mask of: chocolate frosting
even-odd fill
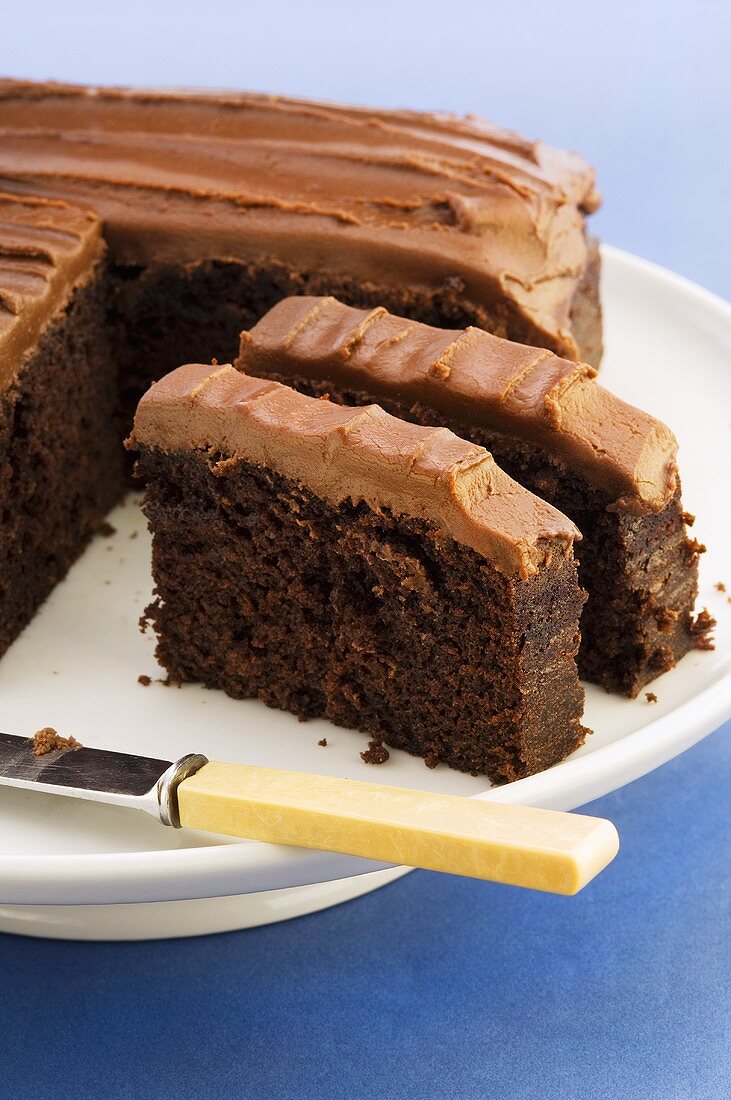
[[[354,108],[254,94],[144,91],[0,80],[0,185],[10,189],[71,199],[101,214],[115,259],[122,263],[181,262],[233,258],[256,262],[276,261],[386,285],[436,290],[455,277],[463,282],[465,298],[476,306],[507,305],[539,343],[575,359],[579,352],[570,325],[570,306],[588,260],[583,217],[599,205],[592,169],[577,155],[527,141],[478,117]]]
[[[611,394],[596,382],[594,368],[558,357],[550,352],[503,340],[476,328],[448,331],[390,315],[385,309],[361,310],[349,307],[330,297],[291,297],[278,302],[249,332],[242,332],[239,368],[252,374],[273,373],[348,386],[369,393],[377,400],[390,398],[426,405],[449,418],[474,426],[507,432],[539,445],[583,473],[590,482],[613,498],[610,506],[636,513],[661,510],[675,492],[677,440],[664,424]]]
[[[397,514],[429,521],[456,541],[474,549],[504,573],[528,579],[557,554],[569,556],[579,532],[567,517],[517,484],[500,469],[486,450],[460,439],[446,428],[423,428],[392,417],[376,405],[355,409],[304,396],[279,383],[248,377],[228,365],[219,368],[195,364],[180,367],[152,386],[138,406],[129,448],[147,447],[168,452],[190,448],[207,450],[223,471],[232,458],[241,458],[292,479],[334,504],[365,501],[374,510],[388,508]]]
[[[0,194],[0,388],[5,388],[12,381],[24,353],[36,343],[44,328],[56,311],[64,305],[77,285],[85,281],[104,248],[100,233],[100,223],[94,215],[59,202]]]

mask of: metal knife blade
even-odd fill
[[[201,754],[188,754],[176,762],[87,747],[55,749],[41,756],[34,756],[34,740],[0,732],[0,785],[29,789],[143,810],[167,825],[179,827],[176,792],[178,784],[209,761]]]

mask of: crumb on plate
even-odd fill
[[[370,764],[379,765],[384,763],[388,760],[390,755],[388,750],[383,743],[377,740],[369,740],[367,750],[360,753],[361,758],[365,763]]]
[[[704,608],[698,615],[695,620],[691,625],[691,632],[695,640],[695,648],[701,651],[711,651],[715,649],[715,643],[712,633],[717,624],[715,618]]]

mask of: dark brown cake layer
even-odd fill
[[[286,277],[292,294],[298,282],[308,291],[334,293],[361,305],[375,300],[439,325],[473,323],[573,358],[601,354],[598,299],[598,253],[587,245],[584,217],[599,205],[592,171],[580,157],[523,139],[480,118],[354,108],[242,93],[157,92],[8,81],[0,82],[0,184],[16,192],[64,197],[102,215],[113,260],[122,278],[143,273],[148,295],[179,280],[182,290],[198,281],[197,264],[226,267],[225,294],[244,313],[253,307],[245,284],[253,281],[261,292],[267,271],[273,273],[264,308],[273,303],[274,284]],[[195,348],[200,357],[228,354],[232,346]],[[163,297],[149,304],[151,312],[176,308]],[[194,311],[209,302],[192,294]]]
[[[577,548],[581,579],[590,596],[582,621],[581,672],[586,678],[632,696],[691,649],[707,641],[693,620],[699,546],[687,537],[675,464],[676,443],[668,428],[599,387],[587,368],[471,330],[460,332],[431,329],[379,311],[356,311],[329,299],[295,299],[281,303],[250,332],[242,334],[240,368],[284,382],[313,395],[324,393],[349,406],[377,401],[392,414],[420,424],[439,424],[488,449],[510,475],[570,516],[583,533]]]
[[[98,263],[46,325],[36,346],[17,361],[15,377],[0,396],[0,651],[1,656],[70,567],[123,491],[122,465],[116,372],[109,354],[105,330],[106,300],[103,264]]]
[[[153,533],[153,570],[158,598],[148,613],[159,637],[157,656],[173,680],[198,680],[238,698],[253,697],[306,718],[322,716],[418,755],[502,782],[517,779],[556,763],[580,744],[585,734],[580,723],[583,699],[573,657],[578,645],[577,622],[583,600],[573,560],[560,554],[527,581],[500,572],[475,551],[448,538],[431,524],[347,501],[336,506],[292,480],[246,460],[198,450],[161,451],[142,446],[138,465],[148,485],[144,507]]]

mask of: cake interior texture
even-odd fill
[[[692,519],[683,510],[675,460],[676,440],[665,426],[598,387],[589,370],[549,356],[536,360],[535,351],[474,333],[428,329],[376,310],[366,313],[323,298],[282,302],[250,332],[243,332],[238,366],[246,372],[290,384],[300,392],[355,406],[376,402],[393,415],[416,424],[445,426],[457,435],[489,450],[507,474],[571,518],[583,534],[576,546],[581,581],[589,597],[581,622],[580,672],[585,679],[632,697],[692,649],[708,647],[708,616],[694,617],[700,545],[685,530]]]
[[[103,251],[95,220],[57,204],[0,202],[0,541],[0,655],[5,652],[86,545],[120,495],[124,485],[116,366],[108,344],[106,324],[108,291]]]
[[[528,580],[505,576],[471,549],[446,538],[430,524],[351,503],[333,506],[294,481],[242,460],[227,460],[224,473],[216,468],[221,457],[196,450],[167,453],[143,448],[138,463],[147,485],[144,508],[153,532],[153,571],[158,597],[147,613],[159,637],[157,655],[173,681],[198,681],[239,698],[255,697],[305,718],[324,717],[400,749],[500,782],[518,779],[559,761],[582,743],[585,731],[579,722],[584,699],[573,662],[578,642],[577,622],[583,600],[573,560],[559,555],[549,567]]]

